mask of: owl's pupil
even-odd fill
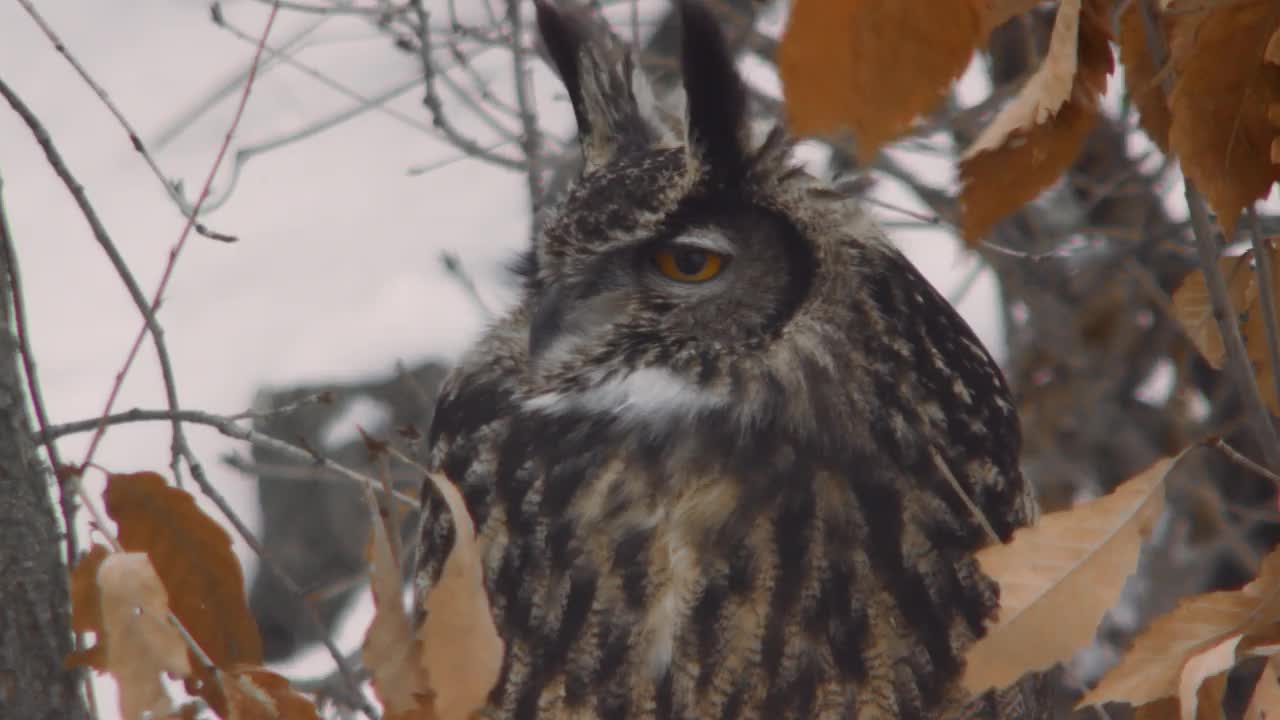
[[[685,275],[695,275],[701,272],[707,263],[707,255],[705,251],[690,249],[680,249],[673,252],[675,265],[679,272]]]

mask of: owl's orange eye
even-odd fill
[[[715,277],[723,270],[724,256],[719,253],[694,247],[665,247],[657,251],[654,256],[654,261],[657,268],[664,276],[673,280],[689,283],[698,283],[705,282]]]

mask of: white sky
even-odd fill
[[[466,159],[415,178],[406,169],[459,155],[458,150],[380,113],[369,113],[326,132],[249,161],[228,204],[202,219],[213,229],[241,237],[239,244],[223,244],[192,234],[160,311],[184,406],[220,414],[249,408],[259,387],[304,381],[353,379],[391,372],[396,361],[456,356],[482,328],[481,315],[437,262],[441,250],[453,250],[464,260],[490,299],[503,296],[501,265],[526,241],[527,213],[522,176]],[[0,178],[22,270],[38,368],[49,412],[55,423],[97,416],[142,321],[82,218],[20,118],[0,105]],[[0,3],[0,75],[40,117],[147,294],[151,294],[184,221],[109,113],[16,2]],[[40,2],[39,10],[148,142],[222,83],[247,67],[254,48],[211,23],[207,3],[188,0],[133,0],[121,3]],[[336,21],[316,29],[298,57],[369,96],[414,76],[419,70],[410,56],[392,51],[384,37],[355,21]],[[267,141],[352,103],[292,68],[276,67],[259,79],[231,150]],[[213,160],[240,94],[236,90],[155,155],[162,168],[194,197]],[[110,471],[168,470],[169,427],[153,423],[113,428],[95,458]],[[910,255],[945,294],[956,287],[974,262],[939,234],[898,233]],[[205,429],[191,428],[191,440],[213,478],[254,525],[250,481],[217,461],[237,444]],[[116,409],[164,406],[158,366],[148,343],[125,384]],[[983,278],[960,307],[989,345],[999,340],[990,278]],[[541,68],[534,78],[543,120],[564,136],[572,116],[549,72]],[[239,0],[224,7],[228,21],[256,37],[266,21],[266,6],[253,0]],[[281,11],[271,38],[277,45],[316,21],[315,16]],[[417,88],[393,103],[403,112],[429,125]],[[477,70],[509,84],[504,60],[496,54],[477,63]],[[87,435],[60,442],[66,460],[82,460]],[[936,184],[946,186],[953,171],[939,162]],[[881,196],[906,205],[911,202],[888,185]],[[460,114],[460,125],[481,136],[481,129]],[[224,170],[214,187],[219,195],[229,175]],[[254,563],[238,546],[250,573]]]

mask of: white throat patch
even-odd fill
[[[665,369],[655,368],[641,368],[620,377],[611,378],[582,392],[549,392],[530,398],[523,403],[525,409],[556,415],[572,412],[607,413],[627,422],[665,424],[677,420],[689,419],[707,410],[722,406],[727,402],[727,398],[708,391]]]

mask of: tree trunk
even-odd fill
[[[63,659],[71,649],[67,576],[61,552],[61,537],[47,475],[35,455],[24,387],[18,367],[19,359],[10,302],[10,275],[4,252],[0,254],[0,718],[30,720],[83,720],[89,717],[80,690],[79,673],[63,668]]]

